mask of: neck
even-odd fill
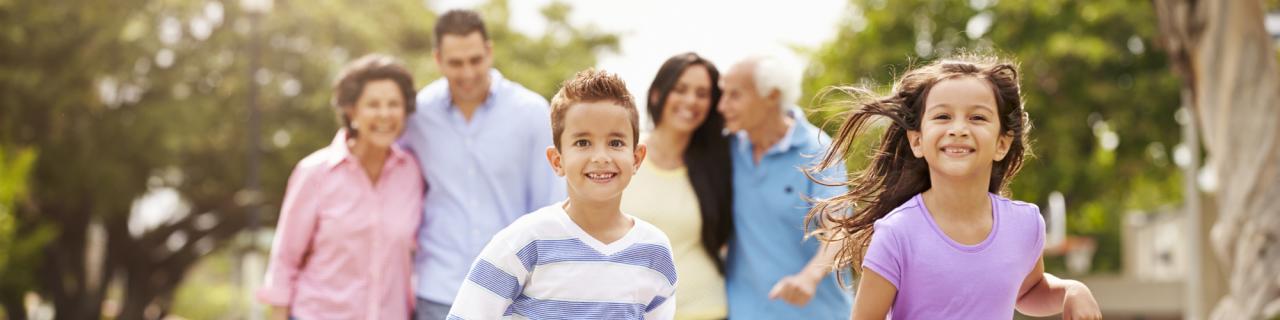
[[[646,142],[648,152],[646,160],[651,161],[656,166],[665,169],[673,169],[684,165],[683,160],[684,154],[688,147],[692,136],[692,132],[682,132],[667,127],[657,126],[647,139]]]
[[[470,120],[479,106],[483,104],[485,100],[485,97],[482,97],[478,99],[469,99],[453,98],[452,101],[455,106],[461,111],[466,119]],[[458,97],[455,94],[454,97]]]
[[[390,146],[377,146],[372,143],[356,139],[348,143],[349,149],[359,162],[361,166],[372,181],[376,183],[387,157],[389,156],[390,150]]]
[[[595,237],[600,238],[600,234],[624,224],[630,224],[629,220],[620,212],[620,204],[621,198],[617,197],[603,201],[594,201],[582,200],[578,197],[570,196],[565,203],[564,208],[570,218],[584,230]]]
[[[934,214],[940,214],[952,216],[963,216],[978,217],[990,215],[990,200],[988,194],[990,173],[988,169],[988,174],[961,178],[946,177],[939,174],[930,174],[931,188],[923,194],[927,205]]]
[[[772,117],[758,126],[747,130],[748,137],[752,144],[756,162],[758,163],[766,151],[770,149],[782,139],[790,128],[794,120],[787,116]]]

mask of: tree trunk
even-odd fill
[[[0,304],[2,304],[4,309],[4,316],[11,320],[26,320],[27,316],[25,306],[23,303],[23,297],[18,294],[11,294],[11,292],[4,292],[0,297]]]
[[[1163,47],[1168,51],[1175,70],[1183,77],[1184,86],[1192,92],[1191,100],[1208,157],[1207,168],[1216,174],[1218,187],[1216,192],[1218,216],[1210,234],[1213,250],[1228,277],[1227,292],[1210,314],[1213,319],[1260,319],[1280,316],[1280,254],[1280,156],[1280,74],[1277,68],[1276,50],[1264,28],[1262,2],[1257,0],[1155,0]]]

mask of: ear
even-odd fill
[[[771,105],[776,105],[783,109],[787,108],[782,104],[784,103],[781,99],[781,91],[778,89],[772,89],[765,97],[769,102],[770,100]]]
[[[563,177],[565,176],[565,172],[562,165],[562,157],[558,149],[554,146],[548,146],[546,149],[546,153],[547,159],[550,165],[557,176]]]
[[[647,154],[647,145],[643,143],[638,143],[634,151],[634,171],[638,171],[641,165]]]
[[[432,49],[432,53],[434,60],[436,63],[438,67],[442,67],[443,63],[440,49],[437,47]]]
[[[486,40],[485,42],[485,46],[486,54],[490,56],[493,52],[494,45],[492,40]]]
[[[922,135],[919,131],[907,130],[907,138],[913,155],[917,158],[924,158],[924,149],[923,145],[921,141]]]
[[[1013,136],[1009,134],[1001,134],[997,141],[997,147],[994,159],[994,161],[1002,161],[1007,155],[1010,150]]]

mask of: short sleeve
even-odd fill
[[[1034,231],[1036,238],[1035,244],[1028,253],[1031,258],[1031,268],[1034,269],[1039,262],[1044,250],[1046,239],[1046,224],[1043,216],[1038,207],[1030,204],[1029,209],[1033,214],[1036,226]]]
[[[863,268],[873,271],[893,284],[896,288],[900,288],[900,282],[903,270],[903,249],[898,237],[890,225],[878,222],[873,225],[874,230],[870,244],[862,263]]]
[[[485,247],[473,263],[467,277],[461,286],[449,313],[449,319],[498,319],[510,315],[510,306],[523,291],[533,267],[533,262],[537,260],[536,246],[532,246],[522,225],[519,221],[496,234]],[[512,245],[524,245],[519,250]]]

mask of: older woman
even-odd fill
[[[275,318],[315,319],[326,318],[355,319],[408,319],[414,302],[411,290],[412,257],[424,188],[417,162],[412,155],[395,144],[403,131],[406,115],[415,111],[412,76],[401,63],[385,55],[369,55],[353,61],[344,68],[334,86],[333,104],[343,126],[330,144],[301,160],[290,177],[275,236],[265,284],[257,294],[259,300],[274,307]]]

